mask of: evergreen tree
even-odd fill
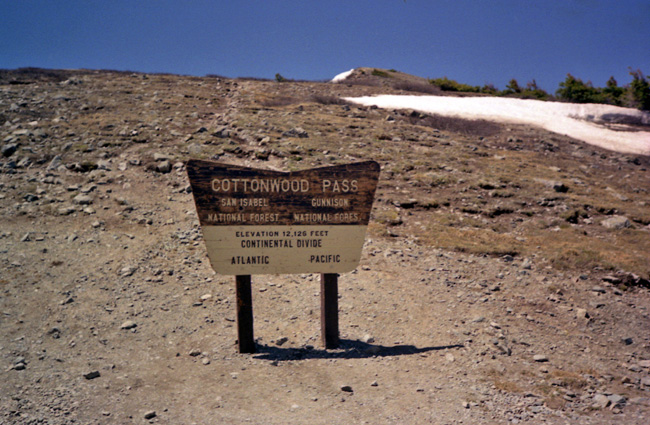
[[[632,75],[633,79],[628,89],[631,95],[633,103],[632,106],[642,110],[650,110],[650,84],[640,70],[630,70],[630,75]]]

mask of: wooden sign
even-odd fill
[[[340,273],[353,270],[359,262],[380,169],[379,164],[372,161],[286,173],[235,166],[199,160],[190,160],[186,166],[198,214],[212,267],[219,273],[235,275],[301,273]]]

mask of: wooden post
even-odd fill
[[[251,275],[237,275],[236,280],[237,321],[238,333],[238,344],[240,353],[255,353],[255,346],[253,328],[253,312],[252,303],[251,280]]]
[[[326,349],[337,348],[339,344],[338,300],[338,274],[334,273],[325,273],[321,275],[321,330],[322,342]]]

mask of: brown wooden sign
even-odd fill
[[[353,270],[359,262],[380,169],[379,164],[372,161],[286,173],[268,170],[263,170],[191,159],[186,166],[211,264],[217,273],[237,275],[289,273],[339,273]]]

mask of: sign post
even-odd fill
[[[380,170],[378,162],[370,161],[287,173],[236,166],[191,159],[187,164],[187,170],[211,265],[217,273],[235,275],[237,284],[239,352],[254,352],[251,278],[252,274],[321,273],[321,295],[323,343],[328,349],[338,346],[338,274],[353,270],[359,263]]]
[[[255,353],[255,348],[253,326],[252,289],[251,291],[251,275],[236,275],[236,291],[237,313],[238,341],[239,353]]]
[[[325,273],[321,275],[321,330],[322,344],[327,348],[337,348],[339,344],[338,300],[338,274]]]

